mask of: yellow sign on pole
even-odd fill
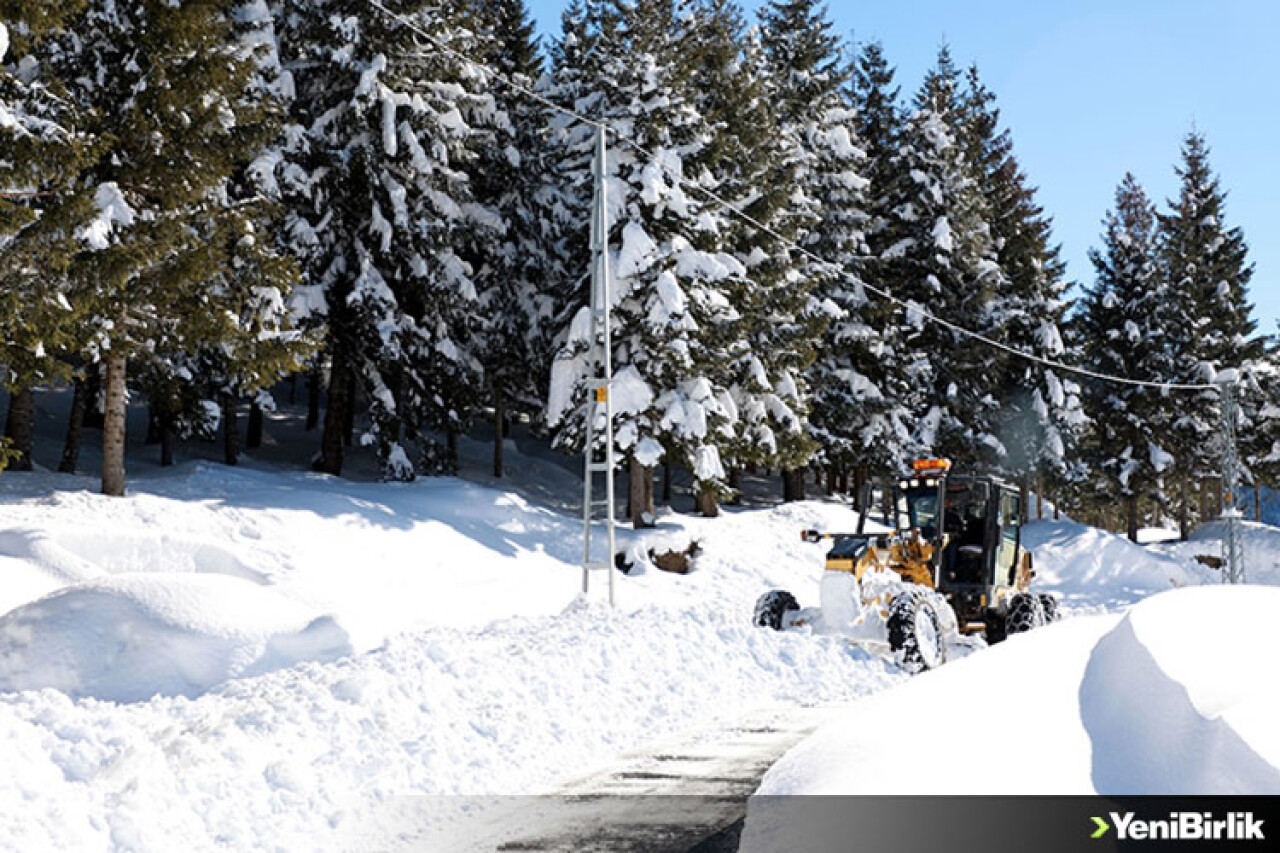
[[[607,386],[597,386],[594,391],[594,398],[596,403],[605,403],[608,398],[608,390]]]

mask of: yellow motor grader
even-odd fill
[[[895,530],[891,533],[864,533],[868,501],[864,498],[858,533],[821,533],[808,529],[801,534],[807,542],[832,541],[820,587],[821,607],[801,609],[792,594],[781,590],[768,591],[756,602],[755,624],[780,630],[803,625],[848,636],[860,642],[887,643],[904,667],[914,671],[936,667],[946,660],[948,644],[963,635],[984,633],[988,644],[1057,619],[1056,599],[1031,593],[1029,589],[1034,573],[1031,554],[1021,544],[1021,502],[1018,489],[992,476],[953,476],[949,459],[923,459],[915,461],[911,474],[898,481],[894,490]]]

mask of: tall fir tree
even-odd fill
[[[1227,226],[1225,219],[1226,194],[1209,164],[1209,150],[1203,135],[1192,129],[1183,142],[1181,163],[1175,170],[1181,182],[1178,197],[1169,201],[1169,212],[1158,217],[1161,267],[1170,289],[1170,299],[1181,309],[1171,317],[1172,346],[1177,357],[1177,379],[1187,382],[1211,381],[1219,370],[1243,367],[1263,354],[1263,340],[1257,336],[1247,289],[1254,272],[1241,229]],[[1205,391],[1178,405],[1180,415],[1173,423],[1173,449],[1181,475],[1179,516],[1184,537],[1190,530],[1191,477],[1209,478],[1221,471],[1213,437],[1218,429],[1218,394]],[[1212,483],[1201,481],[1200,489],[1212,489]],[[1212,504],[1202,498],[1202,508]]]
[[[553,176],[556,153],[550,146],[548,130],[550,118],[545,107],[513,86],[531,90],[541,85],[542,63],[535,29],[523,0],[474,0],[472,12],[485,64],[499,73],[505,82],[494,82],[495,112],[506,120],[492,123],[485,134],[477,134],[476,155],[468,170],[477,201],[494,212],[498,233],[474,246],[473,267],[483,320],[479,350],[494,424],[494,475],[503,475],[503,445],[508,418],[520,414],[536,420],[545,405],[553,347],[551,332],[563,311],[559,246],[565,226],[562,216],[564,202]]]
[[[1062,328],[1068,308],[1066,270],[1057,245],[1052,243],[1051,224],[1014,155],[1011,132],[1001,127],[994,94],[983,84],[976,67],[970,66],[960,104],[964,155],[982,192],[1003,286],[994,299],[994,326],[1004,344],[1047,360],[1061,361],[1066,351]],[[1071,463],[1071,447],[1079,440],[1085,424],[1080,385],[1068,374],[1027,359],[1007,359],[998,388],[997,434],[1005,451],[999,465],[1011,476],[1027,486],[1032,478],[1040,480],[1038,492],[1043,494],[1046,481],[1061,482],[1080,473]]]
[[[902,328],[895,305],[879,296],[873,296],[856,311],[863,321],[865,342],[856,350],[875,357],[860,366],[848,358],[841,386],[854,392],[833,397],[838,408],[828,417],[844,427],[832,433],[841,438],[839,460],[853,469],[856,495],[861,500],[861,487],[871,474],[900,471],[913,451],[912,379],[909,374]],[[864,281],[880,289],[892,281],[892,260],[885,258],[893,232],[889,225],[894,221],[893,170],[900,151],[905,119],[899,101],[899,89],[894,83],[894,71],[889,65],[879,43],[872,42],[858,48],[849,74],[848,97],[856,114],[858,138],[867,155],[861,171],[870,183],[863,195],[866,219],[866,254],[858,266]],[[824,358],[841,352],[842,346],[832,341],[824,352]],[[821,412],[826,395],[820,387],[816,406]],[[842,326],[833,328],[838,336]]]
[[[889,218],[884,229],[880,269],[889,288],[909,306],[900,316],[904,353],[917,421],[914,442],[919,451],[947,455],[966,468],[993,465],[1005,452],[997,437],[998,379],[1002,374],[1003,358],[990,348],[977,346],[955,330],[926,320],[925,311],[961,327],[999,338],[993,301],[1005,287],[987,217],[986,202],[964,155],[958,72],[944,46],[915,99],[915,109],[904,128],[898,152],[891,160],[888,180]]]
[[[41,65],[63,86],[67,100],[86,117],[82,128],[99,144],[94,157],[76,175],[76,189],[93,193],[93,218],[75,233],[84,246],[69,265],[70,301],[89,314],[87,355],[105,362],[103,492],[115,495],[124,493],[124,426],[129,362],[152,358],[155,353],[189,352],[227,340],[229,302],[218,276],[220,237],[243,221],[243,210],[232,202],[230,181],[277,131],[272,98],[253,85],[260,42],[252,16],[244,16],[239,1],[176,5],[156,0],[122,6],[103,0],[92,0],[39,48]]]
[[[83,316],[68,300],[67,269],[77,247],[76,231],[91,217],[93,195],[78,184],[79,173],[94,156],[94,141],[78,129],[84,114],[64,97],[58,81],[32,60],[46,37],[82,8],[80,3],[40,4],[0,2],[0,149],[8,153],[0,159],[0,362],[5,368],[0,380],[10,390],[10,405],[5,421],[5,440],[13,447],[12,467],[27,471],[33,466],[34,384],[65,374],[69,358],[83,343]]]
[[[727,340],[724,331],[735,315],[727,291],[746,274],[742,264],[719,246],[726,216],[685,189],[685,179],[708,180],[709,129],[688,91],[693,62],[689,52],[691,17],[678,15],[676,4],[664,0],[616,1],[570,8],[557,58],[555,96],[611,129],[608,171],[614,282],[613,324],[614,404],[618,444],[631,471],[631,520],[638,525],[653,523],[653,467],[667,453],[690,467],[699,483],[720,485],[726,478],[721,452],[733,435],[734,408],[722,376]],[[553,373],[548,415],[561,446],[581,448],[587,383],[585,354],[590,338],[589,310],[583,306],[575,316]],[[558,142],[566,147],[565,186],[576,192],[580,223],[588,223],[591,198],[590,170],[596,127],[571,120],[558,125]],[[590,261],[584,253],[573,267],[586,273]],[[588,302],[584,287],[578,304]]]
[[[783,459],[785,500],[804,497],[804,468],[814,450],[820,448],[828,465],[855,465],[864,431],[875,431],[875,409],[884,396],[869,377],[877,371],[884,350],[864,315],[868,302],[859,280],[867,254],[865,238],[867,223],[864,194],[868,182],[860,172],[867,158],[858,141],[857,113],[850,108],[844,89],[849,77],[843,46],[822,4],[808,0],[776,0],[760,9],[761,35],[781,136],[789,143],[795,170],[792,204],[809,219],[799,234],[799,242],[825,264],[802,259],[794,275],[786,311],[766,311],[772,323],[782,322],[802,345],[790,347],[804,357],[782,365],[782,379],[796,392],[788,403],[805,428],[805,435],[794,437]],[[807,417],[812,404],[813,422]]]
[[[1101,248],[1089,252],[1095,271],[1095,284],[1085,290],[1076,324],[1086,366],[1097,373],[1124,378],[1158,382],[1173,381],[1178,367],[1173,357],[1170,316],[1175,309],[1160,271],[1157,252],[1156,210],[1135,178],[1128,173],[1116,190],[1114,209],[1105,216]],[[1097,490],[1091,501],[1108,506],[1118,498],[1125,502],[1127,534],[1136,542],[1141,498],[1150,495],[1158,499],[1161,478],[1174,462],[1168,444],[1175,401],[1155,389],[1091,380],[1086,386],[1087,409],[1092,419],[1086,454]]]
[[[386,4],[394,15],[353,0],[283,3],[282,57],[293,72],[292,122],[299,129],[287,155],[276,165],[289,211],[291,249],[302,259],[307,311],[324,330],[330,384],[318,469],[341,474],[357,390],[369,400],[369,426],[360,439],[376,448],[384,479],[411,480],[419,468],[449,464],[430,437],[430,429],[456,434],[478,395],[483,373],[475,348],[480,323],[480,298],[465,248],[489,237],[498,227],[492,210],[476,203],[467,174],[476,127],[506,120],[496,112],[481,72],[435,47],[433,40],[464,53],[474,48],[474,35],[460,25],[466,10],[461,1],[433,7],[415,0]],[[423,458],[410,458],[416,445]]]

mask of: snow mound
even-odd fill
[[[1070,619],[1025,634],[913,678],[905,684],[856,703],[786,755],[764,776],[758,795],[944,795],[956,792],[956,778],[949,768],[964,767],[965,794],[1030,795],[1090,792],[1089,739],[1079,719],[1077,692],[1095,642],[1117,623],[1117,616],[1101,615]],[[988,734],[1007,744],[1034,744],[1035,760],[999,750],[987,760],[973,761],[974,737],[955,737],[963,731],[986,743]],[[790,849],[786,839],[775,839],[776,843],[749,849]],[[987,727],[983,735],[972,726]]]
[[[229,679],[259,674],[310,660],[331,661],[352,652],[348,636],[335,620],[264,588],[238,578],[213,574],[123,574],[71,586],[0,616],[0,692],[54,688],[74,697],[88,697],[119,702],[141,701],[158,694],[194,697]]]
[[[1136,604],[1125,616],[1106,614],[1071,619],[1021,635],[856,703],[790,752],[766,774],[758,795],[921,795],[954,793],[957,780],[949,768],[963,767],[966,795],[1215,795],[1280,793],[1280,740],[1273,723],[1280,711],[1280,672],[1270,662],[1280,590],[1257,586],[1212,586],[1171,590]],[[749,807],[741,851],[805,849],[804,828],[777,822]],[[985,721],[981,741],[994,747],[984,761],[973,762],[973,737],[955,737],[957,731],[971,732],[973,721]]]
[[[1036,577],[1034,586],[1037,591],[1057,593],[1069,609],[1114,609],[1123,607],[1134,601],[1174,588],[1197,583],[1197,577],[1180,562],[1139,546],[1118,535],[1070,521],[1038,521],[1025,525],[1022,534],[1023,545],[1032,551]]]
[[[1280,676],[1271,661],[1274,633],[1271,626],[1280,610],[1280,590],[1240,586],[1218,586],[1174,591],[1138,604],[1094,649],[1080,691],[1082,718],[1093,744],[1093,782],[1098,791],[1110,794],[1280,794],[1280,741],[1273,724],[1280,711]]]

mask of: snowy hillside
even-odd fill
[[[41,474],[0,478],[0,567],[6,578],[0,628],[0,801],[28,803],[22,812],[0,815],[0,849],[253,849],[270,839],[284,849],[310,848],[380,802],[408,793],[517,793],[547,790],[626,749],[767,705],[843,703],[905,679],[892,663],[831,638],[761,631],[748,624],[754,598],[767,586],[782,585],[815,599],[822,548],[801,542],[798,529],[848,527],[854,515],[841,505],[814,502],[734,513],[715,521],[665,516],[656,537],[679,545],[697,537],[703,549],[686,577],[642,565],[619,581],[619,612],[601,606],[602,575],[589,602],[580,599],[580,530],[574,517],[533,504],[515,493],[445,478],[408,485],[355,484],[315,475],[261,472],[196,463],[138,482],[131,497],[114,500],[68,488],[69,480]]]

